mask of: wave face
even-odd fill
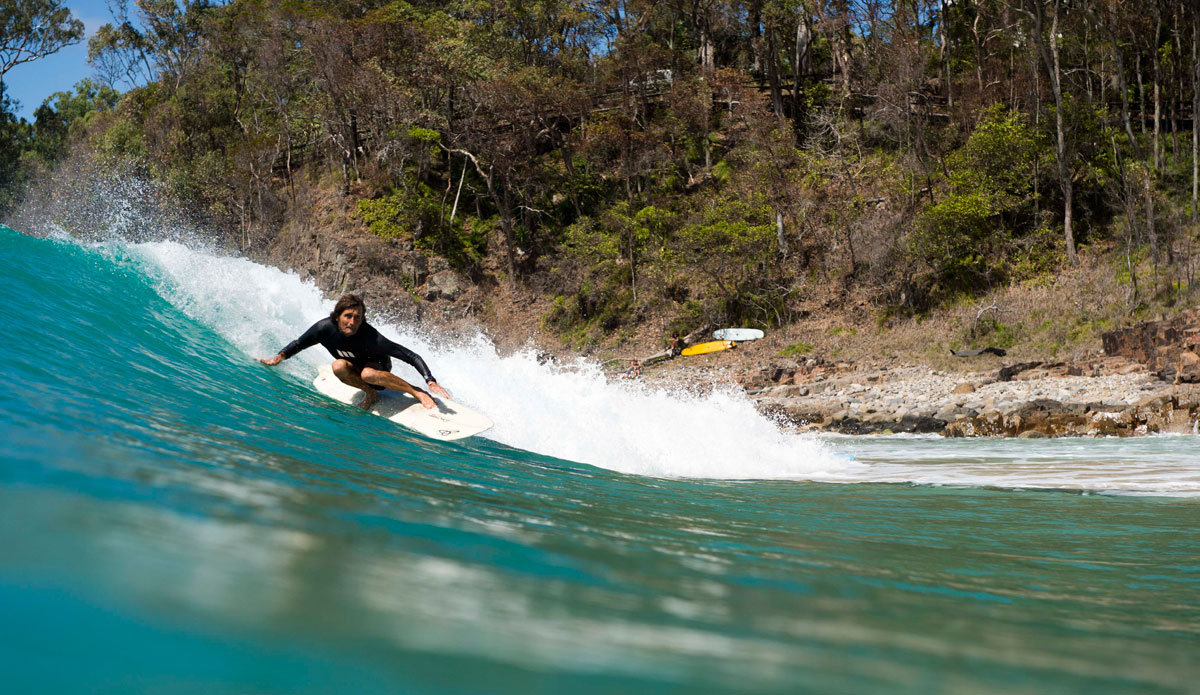
[[[1200,675],[1194,656],[1200,643],[1200,541],[1193,529],[1200,478],[1196,438],[984,442],[913,438],[816,438],[783,433],[735,392],[696,396],[608,382],[593,364],[539,364],[532,350],[502,357],[484,336],[455,340],[379,320],[380,331],[420,352],[454,397],[489,414],[498,423],[486,436],[442,445],[321,397],[309,384],[325,352],[316,346],[272,371],[252,360],[273,353],[332,307],[317,289],[294,276],[188,242],[31,238],[0,228],[0,297],[10,313],[10,334],[0,345],[0,530],[0,667],[19,692],[527,692],[531,689],[567,692],[1186,692]]]

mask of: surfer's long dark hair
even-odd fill
[[[365,304],[361,298],[355,294],[345,294],[337,302],[329,317],[336,322],[339,316],[348,309],[357,308],[361,310],[365,316],[366,311]]]

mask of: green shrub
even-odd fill
[[[1016,342],[1018,336],[1025,327],[1019,322],[1014,325],[1009,325],[994,318],[988,317],[977,322],[973,329],[973,336],[976,342],[986,338],[989,346],[1004,348],[1012,347]]]
[[[1031,277],[1045,272],[1059,262],[1057,233],[1037,221],[1034,171],[1048,171],[1047,144],[1026,124],[1020,114],[997,106],[991,108],[965,144],[948,157],[946,174],[947,194],[920,214],[909,247],[914,261],[928,268],[928,280],[938,301],[960,293],[970,294],[999,284],[1013,277]]]
[[[812,351],[814,347],[812,344],[802,341],[798,341],[786,347],[777,353],[777,356],[786,358],[791,357],[798,357],[807,354]]]

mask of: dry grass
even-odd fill
[[[1101,334],[1143,318],[1156,318],[1173,310],[1163,306],[1135,317],[1127,306],[1128,288],[1115,278],[1113,256],[1094,253],[1082,255],[1080,266],[1063,270],[1056,276],[1000,290],[944,307],[918,318],[896,318],[883,322],[881,309],[863,297],[834,290],[810,293],[802,307],[809,318],[768,333],[764,339],[739,345],[736,350],[671,362],[663,368],[704,367],[750,370],[772,365],[793,365],[808,357],[887,368],[908,364],[949,372],[989,371],[1017,361],[1078,361],[1100,354]],[[618,332],[582,351],[598,359],[649,355],[662,350],[666,316]],[[533,318],[518,321],[513,313],[505,312],[507,320],[489,326],[495,336],[518,328],[526,334]],[[545,331],[538,331],[538,343],[554,354],[571,354],[575,349]],[[987,354],[971,358],[954,357],[951,350],[999,346],[1008,352],[1003,358]],[[545,306],[544,302],[529,302],[527,307]]]

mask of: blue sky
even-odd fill
[[[16,115],[32,120],[32,114],[48,96],[55,92],[71,90],[80,79],[93,76],[93,71],[87,62],[87,40],[101,25],[113,21],[104,0],[66,0],[63,4],[72,11],[73,15],[85,24],[86,38],[78,44],[67,47],[48,57],[15,67],[4,76],[5,87],[10,97],[20,101]]]

